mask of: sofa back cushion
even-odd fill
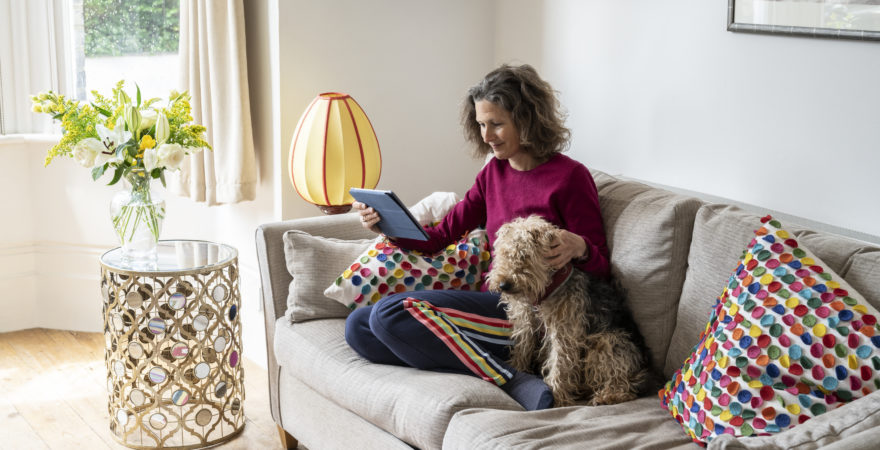
[[[880,309],[880,246],[865,246],[863,245],[849,258],[845,266],[846,270],[845,278],[852,286],[866,297],[866,298],[875,308]]]
[[[753,237],[761,216],[747,212],[735,206],[719,204],[705,205],[697,213],[688,260],[687,274],[678,307],[676,326],[669,348],[663,373],[668,376],[680,367],[699,340],[700,333],[704,330],[714,303],[742,256],[747,244]],[[827,232],[816,232],[798,225],[790,219],[786,219],[786,227],[803,247],[807,248],[865,297],[866,301],[876,308],[880,307],[880,247]]]
[[[702,204],[698,199],[651,187],[641,183],[616,179],[600,172],[594,171],[594,177],[597,181],[601,209],[610,251],[612,271],[627,291],[628,305],[651,351],[653,364],[656,369],[662,369],[674,327],[677,308],[686,271],[686,264],[695,214]]]

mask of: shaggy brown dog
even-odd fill
[[[556,272],[547,264],[544,254],[554,240],[559,229],[538,216],[515,219],[499,229],[494,244],[493,267],[488,278],[490,290],[501,293],[501,298],[513,327],[512,338],[514,342],[510,362],[515,369],[535,373],[539,371],[553,392],[555,406],[567,406],[584,399],[591,405],[613,404],[633,400],[646,391],[652,381],[647,347],[625,303],[624,293],[618,283],[591,277],[570,265]]]

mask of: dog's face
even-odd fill
[[[493,254],[492,269],[488,277],[489,289],[494,292],[499,292],[507,298],[515,298],[530,302],[541,297],[546,287],[550,282],[553,270],[547,263],[545,253],[554,241],[558,228],[538,216],[531,216],[527,218],[518,218],[504,225],[498,230],[493,246]]]

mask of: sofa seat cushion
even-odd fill
[[[342,407],[351,411],[413,446],[424,449],[440,448],[448,424],[454,414],[468,408],[488,408],[506,410],[522,410],[521,406],[495,386],[475,377],[424,371],[411,368],[370,363],[355,353],[344,340],[344,319],[324,319],[292,324],[284,317],[276,322],[274,350],[278,363],[311,388]]]
[[[470,409],[459,412],[452,419],[443,442],[443,449],[545,449],[583,449],[587,448],[620,449],[647,448],[680,449],[698,449],[699,447],[683,434],[680,427],[659,405],[656,397],[647,397],[616,405],[595,407],[581,406],[535,411],[506,411],[486,409]]]

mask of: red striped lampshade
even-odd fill
[[[348,94],[331,92],[319,94],[310,104],[301,117],[296,127],[289,155],[289,175],[296,192],[305,200],[318,206],[326,213],[347,212],[354,200],[347,191],[352,187],[372,189],[378,184],[381,170],[381,156],[378,141],[370,121],[358,103]]]

